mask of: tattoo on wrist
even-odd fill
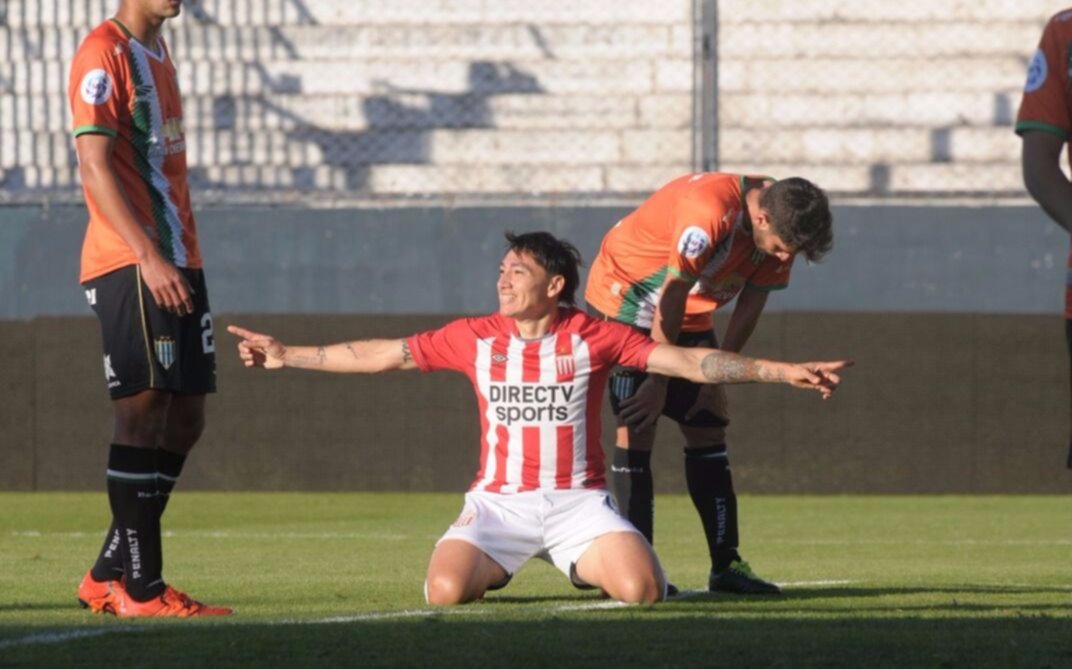
[[[701,371],[707,382],[722,383],[761,381],[770,382],[784,380],[784,375],[779,371],[757,361],[745,358],[733,353],[718,351],[706,355],[701,362]]]
[[[299,355],[301,354],[286,356],[285,361],[287,366],[303,368],[321,367],[325,365],[326,353],[324,347],[318,347],[315,354]]]
[[[403,363],[408,363],[413,361],[412,354],[408,342],[404,340],[402,343],[402,347]]]

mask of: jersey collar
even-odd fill
[[[161,37],[157,37],[157,50],[151,49],[139,41],[115,16],[109,19],[118,27],[130,43],[134,45],[159,62],[164,62],[167,52]]]

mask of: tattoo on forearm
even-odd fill
[[[783,376],[780,372],[758,362],[735,354],[722,351],[718,351],[706,355],[701,362],[701,370],[704,378],[713,383],[724,383],[766,381],[783,381]]]
[[[345,347],[351,354],[354,358],[355,359],[360,359],[360,357],[357,352],[354,348],[352,344],[348,343]]]
[[[408,363],[413,361],[412,353],[409,346],[408,341],[403,341],[402,345],[403,363]]]

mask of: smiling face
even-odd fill
[[[562,290],[564,283],[563,276],[552,276],[526,252],[518,253],[512,250],[505,255],[500,266],[497,288],[501,315],[518,320],[537,320],[553,314],[557,308],[558,296]]]

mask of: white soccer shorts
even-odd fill
[[[525,562],[534,557],[546,560],[569,577],[571,567],[598,537],[615,532],[640,532],[626,519],[621,517],[610,494],[604,489],[580,489],[576,490],[539,490],[508,494],[474,491],[467,493],[461,514],[437,543],[450,539],[462,540],[474,545],[494,560],[510,575],[515,574]]]

